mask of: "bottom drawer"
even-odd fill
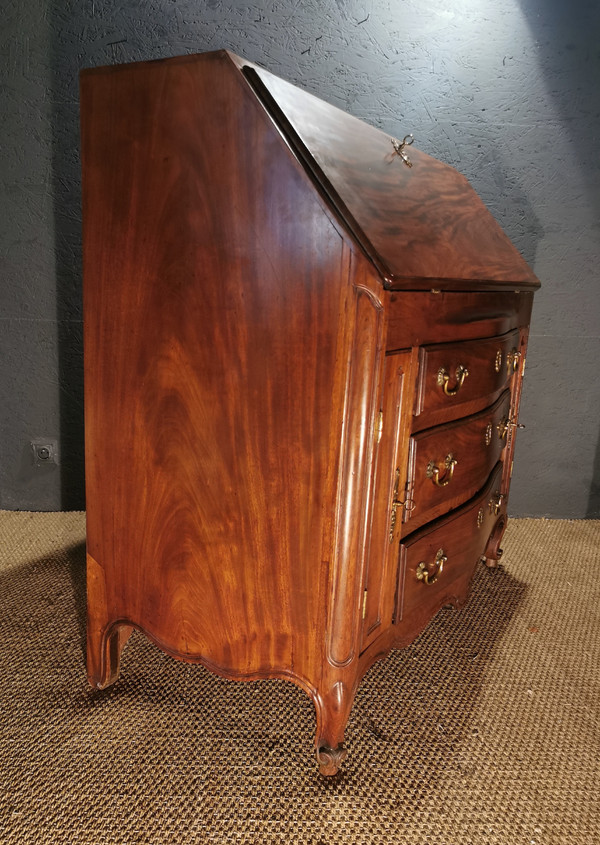
[[[395,619],[396,625],[408,629],[423,627],[442,605],[450,603],[460,605],[467,597],[469,585],[477,563],[483,555],[499,520],[505,518],[499,511],[499,495],[502,473],[502,465],[498,464],[481,494],[447,517],[414,533],[400,546],[399,577]]]

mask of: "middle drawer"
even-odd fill
[[[509,424],[510,393],[507,389],[492,406],[476,414],[457,421],[420,432],[410,437],[406,500],[409,504],[404,510],[404,519],[410,531],[444,514],[466,501],[483,487],[492,469],[499,459],[506,444]]]

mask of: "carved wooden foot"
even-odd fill
[[[120,660],[123,649],[133,630],[132,626],[126,625],[118,625],[106,636],[98,635],[90,626],[88,627],[87,656],[88,680],[91,685],[99,689],[104,689],[117,681],[120,673]]]
[[[354,698],[356,679],[352,678],[352,683],[345,683],[341,680],[336,680],[334,675],[325,694],[317,696],[315,701],[317,716],[316,754],[321,775],[332,776],[336,774],[347,755],[347,750],[343,746],[344,733]]]
[[[87,628],[87,667],[89,684],[102,690],[116,681],[119,675],[121,653],[133,630],[132,626],[117,622],[107,600],[107,592],[103,567],[88,553],[87,558],[87,583],[88,605]]]
[[[482,557],[482,562],[489,568],[496,568],[503,553],[503,549],[498,548],[495,553],[495,557],[490,556],[486,557]]]
[[[321,775],[326,776],[332,776],[336,774],[347,755],[347,751],[341,743],[335,748],[331,748],[327,745],[323,745],[317,748],[316,755]]]
[[[500,546],[506,527],[506,517],[504,513],[498,521],[492,534],[488,542],[483,560],[488,568],[494,568],[498,566],[498,563],[503,554],[503,551]]]

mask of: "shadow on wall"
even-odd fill
[[[518,0],[534,41],[539,49],[539,65],[556,108],[565,137],[559,139],[562,145],[567,144],[582,173],[582,180],[588,191],[587,199],[591,206],[596,220],[600,220],[600,170],[598,166],[598,133],[589,130],[600,119],[600,87],[597,82],[600,65],[600,4],[595,0],[578,0],[568,5],[559,0]],[[600,432],[599,428],[586,515],[590,518],[600,517]],[[579,131],[583,121],[587,122],[588,131]]]
[[[83,372],[83,334],[81,289],[82,267],[81,226],[81,190],[79,148],[78,92],[72,88],[72,77],[65,52],[61,52],[55,47],[52,59],[53,79],[52,149],[55,248],[56,310],[58,346],[60,435],[61,453],[61,510],[82,510],[85,506],[84,475]]]
[[[83,332],[81,182],[79,104],[79,72],[84,67],[134,61],[144,57],[136,54],[136,45],[127,43],[127,38],[111,41],[111,35],[105,35],[103,39],[85,41],[82,37],[82,19],[88,13],[74,14],[73,4],[67,3],[62,9],[56,3],[52,8],[50,57],[52,72],[52,182],[54,213],[56,309],[58,349],[61,479],[61,510],[80,510],[85,508]],[[116,21],[106,25],[109,33],[117,27]]]
[[[98,41],[83,42],[81,35],[82,19],[74,15],[69,3],[63,8],[53,7],[51,52],[52,82],[52,182],[54,214],[56,307],[58,348],[61,475],[61,510],[80,510],[85,508],[83,334],[81,180],[79,106],[79,72],[83,67],[120,63],[155,57],[136,55],[137,45],[127,43],[127,38],[111,41],[109,34]],[[109,32],[117,26],[115,21],[113,27],[107,24]]]
[[[53,182],[55,239],[55,263],[59,353],[61,479],[61,507],[67,510],[84,508],[83,375],[81,281],[81,249],[78,73],[81,66],[157,58],[164,54],[201,51],[212,48],[214,18],[208,23],[201,17],[190,25],[185,42],[167,39],[162,44],[152,40],[153,29],[141,27],[124,12],[105,18],[100,28],[104,37],[82,39],[82,17],[71,13],[74,5],[68,2],[61,11],[55,3],[52,24]],[[583,170],[597,160],[597,140],[592,132],[578,132],[572,116],[592,116],[600,114],[600,86],[596,86],[600,8],[596,0],[576,0],[566,8],[560,0],[518,0],[537,48],[541,71],[546,75],[548,91],[552,92],[565,136],[556,143],[568,143]],[[515,184],[510,187],[511,203],[523,209],[519,230],[510,232],[526,259],[533,264],[538,241],[543,235],[540,221],[536,219],[526,197]],[[587,511],[588,516],[600,516],[600,432]],[[484,199],[501,194],[507,171],[501,159],[490,167],[490,190]],[[600,197],[591,185],[591,200],[600,214]],[[223,33],[225,45],[240,50],[232,41],[238,36]],[[173,22],[165,13],[164,21],[156,20],[168,30]],[[160,19],[160,4],[154,9]],[[98,31],[90,25],[89,33]]]

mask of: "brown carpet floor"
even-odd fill
[[[0,843],[262,843],[398,843],[448,845],[553,845],[557,843],[592,845],[600,841],[600,697],[599,624],[600,521],[512,520],[506,537],[503,564],[497,571],[478,570],[470,603],[462,612],[442,611],[414,645],[375,666],[361,685],[347,732],[349,755],[342,774],[332,781],[319,778],[313,752],[314,711],[305,693],[283,681],[232,683],[168,657],[136,633],[125,651],[120,683],[101,693],[86,686],[84,659],[84,515],[79,513],[39,514],[0,512]]]

